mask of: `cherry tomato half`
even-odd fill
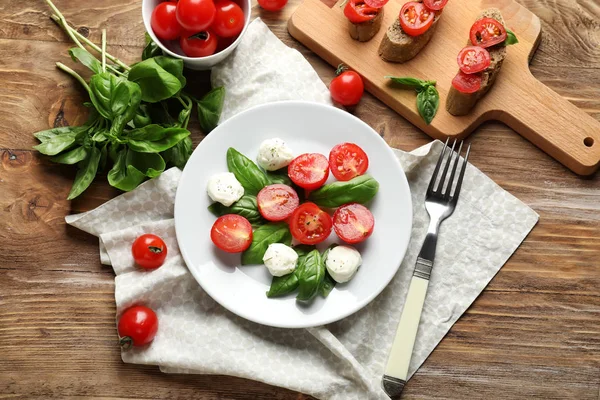
[[[296,208],[289,221],[290,231],[293,237],[302,244],[312,245],[320,243],[327,239],[331,232],[332,228],[332,222],[331,218],[326,212],[322,210],[314,203],[307,202]]]
[[[344,143],[334,146],[329,155],[329,164],[331,171],[337,180],[342,181],[347,181],[364,174],[368,168],[369,164],[369,160],[367,154],[358,145],[351,143]]]
[[[153,310],[144,306],[134,306],[125,310],[118,321],[118,334],[120,338],[120,346],[126,349],[132,346],[143,346],[153,341],[158,329],[158,318]]]
[[[381,8],[386,4],[387,4],[389,0],[365,0],[365,4],[366,2],[367,6],[377,8]]]
[[[268,11],[278,11],[280,10],[287,4],[288,0],[258,0],[259,5],[264,9]]]
[[[434,21],[434,13],[428,8],[423,5],[423,3],[411,1],[405,4],[400,11],[399,20],[402,28],[407,35],[414,36],[418,36],[423,34],[430,28]]]
[[[491,63],[491,57],[489,52],[485,49],[478,46],[468,46],[461,50],[457,58],[458,65],[463,73],[467,74],[471,74],[483,71],[489,67]]]
[[[158,4],[153,10],[151,18],[151,26],[154,33],[159,39],[168,40],[174,40],[178,38],[182,29],[176,17],[177,2],[167,1]]]
[[[351,23],[357,24],[368,21],[374,19],[379,12],[380,12],[380,8],[368,6],[363,0],[349,0],[346,4],[344,10],[344,14],[348,19]]]
[[[423,0],[424,5],[431,10],[437,11],[441,10],[445,7],[448,2],[448,0]]]
[[[475,22],[470,31],[470,38],[473,45],[487,48],[505,41],[507,36],[507,32],[502,23],[492,18],[484,18]]]
[[[371,212],[365,206],[356,203],[352,203],[338,208],[334,214],[333,219],[333,227],[339,238],[347,243],[352,244],[360,243],[368,238],[372,234],[374,227],[374,218]]]
[[[179,0],[177,4],[176,16],[179,23],[183,28],[194,33],[206,30],[214,21],[216,14],[216,8],[213,0]]]
[[[193,34],[189,32],[183,32],[180,38],[180,46],[185,54],[189,57],[205,57],[214,54],[218,45],[218,38],[212,31],[208,30]]]
[[[331,81],[330,87],[330,91],[332,99],[343,106],[352,106],[358,104],[361,99],[364,92],[364,84],[362,79],[359,74],[354,71],[344,71]]]
[[[299,205],[299,198],[295,190],[289,186],[284,184],[274,184],[265,187],[257,194],[257,203],[260,214],[266,219],[270,221],[282,221],[288,218]]]
[[[324,155],[316,153],[307,153],[297,157],[288,165],[288,174],[291,180],[297,185],[308,190],[314,190],[322,186],[326,181],[329,175],[329,165],[327,159]]]
[[[159,236],[151,234],[144,234],[137,238],[132,245],[132,255],[136,264],[140,267],[146,269],[155,269],[161,266],[165,261],[167,254],[167,247],[164,241]]]
[[[215,3],[216,9],[216,13],[214,21],[211,26],[212,31],[220,37],[233,37],[239,35],[243,29],[244,25],[244,13],[239,5],[230,0],[219,0]]]
[[[459,72],[453,80],[452,83],[453,87],[459,91],[466,94],[475,93],[481,88],[482,78],[481,74],[466,74],[460,70]]]
[[[249,221],[245,218],[239,215],[233,214],[228,214],[218,218],[213,225],[210,233],[212,242],[220,249],[229,253],[236,253],[244,251],[251,245],[253,236],[252,227]]]

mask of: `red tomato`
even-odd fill
[[[231,45],[237,38],[238,37],[227,38],[219,37],[218,39],[218,43],[217,48],[215,52],[217,53],[225,49]]]
[[[136,264],[142,268],[147,269],[156,269],[162,265],[167,255],[167,247],[164,241],[158,236],[151,234],[144,234],[137,238],[132,245],[132,255]]]
[[[294,238],[302,244],[313,245],[323,242],[330,235],[332,228],[332,222],[331,218],[326,212],[322,210],[314,203],[308,202],[298,206],[290,218],[289,224],[291,233]]]
[[[481,87],[482,79],[481,74],[466,74],[460,70],[459,72],[453,80],[452,83],[453,87],[460,91],[460,92],[468,94],[477,92]]]
[[[316,153],[307,153],[297,157],[288,165],[288,174],[291,180],[297,185],[308,190],[314,190],[322,186],[326,181],[329,175],[329,165],[327,159],[324,155]]]
[[[284,7],[287,4],[288,0],[258,0],[259,5],[264,9],[268,11],[278,11]]]
[[[154,9],[151,18],[151,26],[154,33],[159,39],[168,40],[174,40],[178,38],[182,29],[176,17],[177,2],[167,1],[158,4]]]
[[[142,346],[151,342],[154,338],[158,329],[158,318],[153,310],[144,306],[134,306],[125,310],[118,322],[118,334],[120,338],[120,345],[125,349],[134,346]]]
[[[381,8],[390,0],[365,0],[365,2],[368,6],[376,8]]]
[[[357,176],[363,175],[368,168],[369,164],[369,160],[367,154],[358,145],[351,143],[343,143],[335,146],[331,151],[329,155],[329,164],[331,171],[337,180],[342,181],[347,181],[352,179]]]
[[[251,224],[247,219],[239,215],[233,214],[228,214],[218,218],[213,225],[211,231],[211,239],[218,248],[229,253],[237,253],[246,250],[251,244],[253,236]]]
[[[364,206],[356,203],[352,203],[338,208],[334,214],[333,219],[333,228],[340,239],[350,244],[354,244],[359,243],[367,239],[372,234],[374,227],[374,218],[371,212]]]
[[[364,85],[362,79],[359,74],[353,71],[344,71],[331,81],[330,88],[331,97],[335,101],[344,106],[352,106],[358,104],[364,92]]]
[[[215,3],[216,9],[216,15],[213,23],[210,28],[220,37],[233,37],[239,35],[244,26],[244,13],[239,5],[230,0],[219,0]]]
[[[264,218],[270,221],[282,221],[288,218],[299,205],[299,198],[295,190],[289,186],[282,184],[275,184],[264,187],[258,194],[257,199],[258,207],[259,211]]]
[[[180,46],[185,54],[189,57],[205,57],[214,54],[217,48],[218,42],[217,36],[212,31],[208,30],[209,31],[203,31],[196,34],[192,34],[189,32],[183,32],[180,38]]]
[[[448,2],[448,0],[424,0],[423,2],[425,6],[431,10],[437,11],[441,10],[445,7]]]
[[[461,50],[457,58],[458,65],[463,73],[467,74],[471,74],[483,71],[489,67],[491,63],[491,57],[489,52],[485,49],[478,46],[468,46]]]
[[[419,36],[426,32],[431,26],[434,20],[434,13],[421,3],[412,1],[405,4],[400,11],[399,19],[402,28],[407,35],[414,36]]]
[[[344,14],[352,23],[357,24],[371,20],[380,12],[380,8],[368,6],[363,0],[349,0],[346,4],[344,10]]]
[[[500,22],[492,18],[484,18],[475,22],[470,31],[470,38],[473,45],[487,48],[505,41],[507,36],[506,28]]]
[[[216,14],[216,8],[213,0],[179,0],[177,6],[176,15],[180,25],[185,29],[194,33],[206,30],[214,21]]]

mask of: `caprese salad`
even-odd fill
[[[222,251],[241,254],[241,265],[264,264],[273,277],[267,297],[277,297],[298,291],[297,300],[310,302],[319,294],[326,297],[336,284],[351,281],[362,262],[361,254],[351,245],[365,241],[373,232],[375,220],[367,205],[378,192],[379,184],[374,178],[366,174],[369,164],[368,156],[358,145],[351,143],[338,144],[330,150],[329,157],[318,153],[307,153],[296,156],[283,140],[275,138],[261,142],[256,163],[233,148],[227,150],[228,171],[211,176],[207,183],[207,194],[215,202],[208,207],[217,218],[211,229],[210,236],[213,243]],[[315,246],[325,241],[333,231],[344,244],[331,246],[322,253]],[[330,172],[337,180],[326,185]]]

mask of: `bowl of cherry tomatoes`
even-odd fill
[[[143,20],[146,30],[151,38],[162,50],[167,55],[182,59],[186,67],[197,70],[206,70],[221,62],[232,53],[244,34],[250,21],[252,0],[143,0],[142,5]]]

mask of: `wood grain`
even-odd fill
[[[304,400],[310,397],[255,382],[231,377],[167,375],[159,372],[157,367],[122,364],[116,342],[113,272],[99,263],[97,239],[64,225],[64,215],[93,208],[118,194],[100,176],[83,196],[72,203],[65,200],[74,174],[71,169],[55,165],[29,149],[35,143],[30,133],[57,123],[74,123],[83,117],[80,89],[53,66],[55,61],[69,62],[65,52],[71,45],[49,19],[43,0],[26,2],[0,1],[0,193],[0,398],[47,399],[57,398],[247,399]],[[407,386],[405,399],[600,399],[600,176],[580,179],[502,124],[493,122],[483,124],[472,138],[472,163],[540,214],[539,224],[465,315],[461,318]],[[600,120],[600,8],[595,0],[525,0],[521,3],[542,18],[543,32],[541,45],[530,66],[534,76],[595,118]],[[55,2],[78,27],[89,27],[89,36],[99,38],[99,28],[108,27],[110,50],[129,61],[136,61],[144,38],[138,0],[106,0],[93,3],[76,0]],[[431,139],[369,94],[353,112],[375,129],[393,146],[410,151]],[[300,1],[292,0],[280,14],[253,9],[285,43],[302,52],[327,84],[333,76],[334,70],[288,35],[285,23]],[[191,80],[199,95],[206,89],[206,74]],[[203,138],[196,126],[192,128],[195,144]]]

